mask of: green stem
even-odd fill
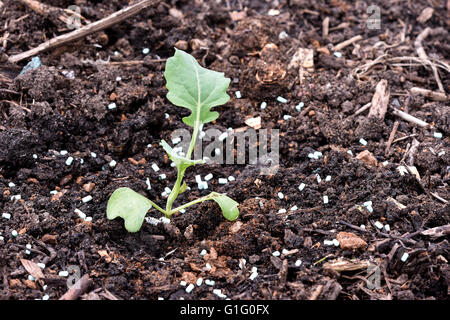
[[[209,200],[211,200],[216,194],[217,193],[213,192],[208,195],[197,199],[183,205],[173,209],[169,213],[170,216],[175,213],[183,209],[193,205],[199,203]]]
[[[152,201],[148,199],[147,199],[152,205],[155,208],[159,211],[163,213],[163,214],[167,216],[167,211],[158,206],[157,204]]]
[[[169,216],[173,213],[172,210],[172,206],[174,202],[178,196],[180,191],[181,185],[184,175],[186,169],[179,170],[178,168],[177,167],[178,172],[177,175],[177,179],[167,200],[166,205],[166,209],[164,215]],[[196,121],[194,126],[193,133],[189,147],[186,156],[187,159],[191,159],[192,152],[194,151],[196,140],[198,133],[200,125],[200,122]]]

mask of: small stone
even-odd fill
[[[378,165],[378,161],[377,160],[370,151],[366,150],[364,150],[356,156],[357,159],[362,161],[363,162],[367,165],[372,167],[376,167]]]
[[[356,235],[352,233],[348,232],[339,232],[336,237],[336,238],[339,242],[340,246],[343,250],[353,250],[365,248],[368,244],[362,239]]]

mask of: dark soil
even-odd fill
[[[434,238],[420,234],[424,230],[450,224],[450,104],[408,94],[411,86],[438,90],[432,70],[414,62],[404,64],[380,63],[358,78],[353,70],[386,53],[392,57],[417,56],[413,42],[424,28],[443,28],[442,32],[427,37],[423,44],[428,56],[449,64],[449,10],[444,1],[371,1],[381,8],[381,30],[367,29],[367,2],[339,0],[327,1],[167,1],[109,29],[67,46],[40,55],[42,67],[17,75],[27,60],[17,66],[6,63],[7,57],[22,52],[66,31],[52,16],[43,17],[15,0],[0,0],[0,22],[0,72],[0,213],[11,213],[11,219],[0,217],[0,299],[40,299],[46,294],[56,300],[67,291],[66,279],[58,273],[76,265],[95,282],[82,299],[220,299],[212,290],[218,288],[231,299],[448,299],[450,275],[448,235]],[[272,176],[259,175],[258,167],[247,165],[199,166],[188,170],[187,181],[193,189],[177,199],[180,204],[210,192],[197,190],[194,176],[214,173],[208,189],[226,193],[240,203],[241,215],[235,223],[225,221],[215,203],[204,203],[177,214],[168,225],[145,223],[140,233],[127,234],[121,219],[107,221],[105,212],[107,200],[116,187],[128,186],[163,205],[161,193],[175,181],[176,175],[158,142],[169,139],[173,130],[185,126],[180,119],[189,113],[167,101],[164,75],[165,59],[173,55],[174,45],[182,39],[188,42],[188,51],[207,67],[224,73],[232,80],[229,103],[218,108],[220,119],[207,126],[222,130],[245,127],[246,118],[262,116],[262,128],[280,129],[280,169]],[[356,111],[371,100],[377,83],[382,79],[388,80],[391,105],[435,126],[423,129],[394,116],[389,110],[384,121],[367,117],[367,111],[354,115]],[[93,22],[126,6],[130,1],[77,1],[85,18]],[[314,49],[314,69],[300,81],[298,70],[287,67],[298,47]],[[354,250],[324,244],[343,232],[352,232],[368,245]],[[46,264],[42,280],[30,281],[20,259]],[[371,290],[366,284],[368,262],[380,268],[381,286]],[[342,57],[336,57],[330,47],[359,34],[364,39],[341,50]],[[180,282],[194,283],[199,277],[216,281],[214,286],[202,285],[187,294]],[[418,169],[420,183],[410,174],[401,175],[397,169],[404,161]],[[343,272],[332,263],[341,258],[363,266]],[[379,165],[367,164],[355,157],[364,150],[370,151]],[[384,150],[395,121],[399,122],[397,134],[387,156]],[[423,24],[416,19],[429,6],[434,6],[433,16]],[[74,1],[48,0],[42,2],[65,9]],[[448,71],[438,70],[446,92],[450,90]],[[322,37],[322,20],[330,18],[330,36]],[[233,175],[237,180],[221,186],[216,179]],[[93,218],[90,223],[76,217],[75,208]],[[375,221],[390,225],[390,231],[375,228]],[[316,161],[307,156],[314,150],[324,155]],[[415,138],[420,144],[414,152],[408,152]],[[252,267],[257,267],[258,277],[249,280]],[[373,202],[373,213],[362,205],[365,201]],[[86,204],[80,200],[90,193],[94,199]],[[302,113],[294,108],[300,101],[305,104]],[[387,198],[392,198],[406,206],[402,209]],[[154,162],[162,169],[157,173],[150,167]],[[114,101],[118,107],[111,111],[106,106]],[[272,252],[292,251],[275,258]],[[159,211],[150,211],[149,216],[160,218]],[[289,100],[284,104],[276,100],[279,95]],[[278,15],[268,15],[270,9],[280,10]],[[65,165],[69,155],[75,159],[71,165]],[[240,259],[247,259],[244,269],[239,267]],[[243,94],[241,100],[234,97],[237,89]],[[307,185],[302,192],[298,188],[301,181]],[[149,178],[152,188],[148,191],[145,179]],[[178,9],[185,17],[180,18],[172,8]],[[150,48],[150,54],[142,54],[142,48]],[[324,204],[323,195],[329,196],[329,204]],[[118,161],[115,167],[108,166],[111,160]],[[158,179],[161,173],[168,175],[166,180]],[[26,254],[26,244],[31,244],[30,254]],[[443,138],[434,137],[435,132],[442,132]],[[332,29],[344,22],[347,27]],[[268,108],[260,110],[263,100]],[[96,185],[87,193],[89,183]],[[282,30],[289,36],[280,38]],[[66,77],[71,70],[75,78]],[[276,196],[281,191],[286,198]]]

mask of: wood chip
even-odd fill
[[[259,116],[254,118],[250,118],[246,120],[245,119],[245,124],[250,127],[256,130],[260,129],[261,127],[261,117]]]
[[[358,259],[351,260],[343,258],[338,258],[340,259],[333,260],[323,264],[323,269],[326,270],[331,270],[336,272],[353,271],[365,269],[370,265],[369,261],[365,260],[356,260]]]
[[[384,120],[388,105],[389,101],[390,93],[387,80],[383,79],[377,84],[371,103],[371,106],[369,112],[368,117],[375,117],[381,120]]]
[[[359,160],[363,162],[367,165],[372,167],[376,167],[378,165],[378,161],[377,160],[370,151],[366,150],[365,150],[361,152],[355,157]]]
[[[20,259],[21,262],[27,272],[31,275],[37,280],[45,277],[43,273],[41,268],[34,262],[30,260],[24,259]]]

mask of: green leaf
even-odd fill
[[[128,232],[138,232],[142,225],[146,214],[152,206],[151,201],[129,188],[123,187],[114,191],[109,200],[107,206],[107,218],[110,220],[120,217],[125,220],[125,227]]]
[[[216,203],[218,203],[222,211],[223,216],[227,219],[227,220],[232,221],[236,220],[239,214],[238,203],[238,202],[223,194],[214,193],[212,198]]]
[[[192,112],[190,116],[183,118],[183,122],[192,127],[198,122],[199,124],[206,123],[216,120],[219,116],[218,112],[209,110],[213,107],[224,104],[229,101],[230,97],[226,92],[230,82],[230,78],[225,78],[224,74],[201,67],[194,57],[179,49],[176,49],[175,55],[167,60],[164,76],[167,82],[166,86],[168,90],[167,98],[174,105],[190,109]]]
[[[174,162],[178,170],[186,169],[186,168],[191,166],[193,165],[205,163],[204,162],[203,160],[191,160],[184,157],[179,156],[168,143],[164,140],[163,139],[160,143],[160,144],[166,152],[171,160]]]

